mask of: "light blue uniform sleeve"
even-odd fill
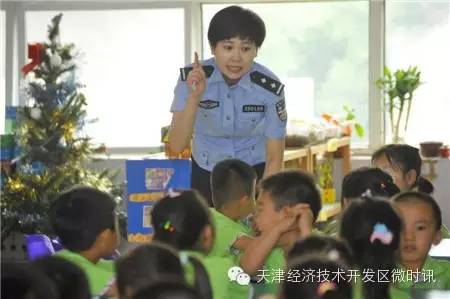
[[[285,105],[284,91],[281,95],[276,97],[271,101],[267,103],[267,111],[266,116],[267,126],[264,134],[266,138],[273,139],[280,139],[284,138],[286,134],[287,117],[286,104]]]
[[[170,110],[171,113],[184,110],[189,93],[188,87],[186,81],[182,81],[179,77],[177,84],[174,90],[174,97]]]

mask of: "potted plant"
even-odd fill
[[[399,143],[403,142],[404,134],[407,130],[413,97],[413,92],[423,83],[420,79],[421,72],[417,70],[417,66],[411,66],[405,70],[401,69],[397,70],[393,73],[385,66],[383,76],[376,81],[376,86],[387,96],[386,109],[389,114],[389,121],[392,137],[392,143]]]

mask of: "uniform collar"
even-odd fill
[[[205,65],[210,64],[214,66],[214,70],[212,74],[208,79],[208,82],[211,83],[219,82],[223,82],[227,84],[224,79],[222,74],[219,69],[215,61],[215,58],[211,58],[209,61],[209,59],[205,61]],[[237,84],[237,86],[239,86],[247,90],[251,90],[251,83],[250,74],[254,69],[254,65],[253,63],[252,67],[249,72],[242,77]],[[211,61],[211,63],[207,62]]]

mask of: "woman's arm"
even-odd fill
[[[280,171],[283,169],[283,160],[285,145],[285,138],[279,139],[274,139],[268,138],[266,142],[266,162],[264,174],[263,176],[264,178]]]

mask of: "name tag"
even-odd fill
[[[265,112],[265,106],[263,105],[244,105],[242,111],[246,113],[251,112]]]

